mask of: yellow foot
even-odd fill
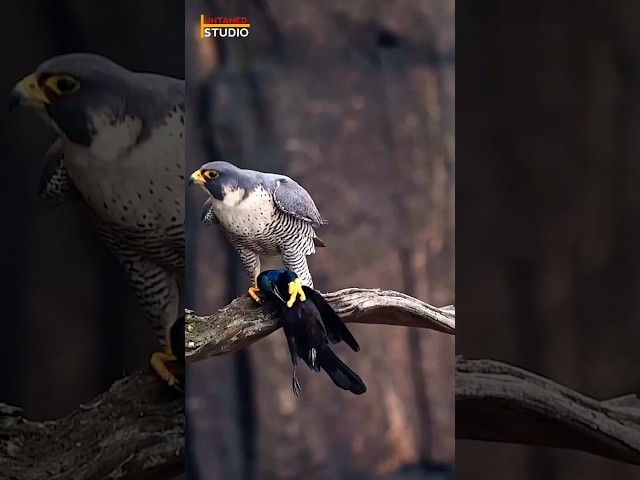
[[[164,352],[154,352],[151,357],[150,361],[150,365],[160,378],[170,386],[174,387],[178,387],[179,383],[178,379],[169,371],[166,365],[166,362],[177,360],[176,356],[172,354]]]
[[[252,286],[248,289],[248,293],[252,299],[258,303],[262,303],[262,299],[258,296],[257,292],[261,291],[259,290],[258,286]]]
[[[287,307],[291,308],[295,302],[298,296],[301,302],[306,301],[306,296],[302,288],[302,284],[298,278],[297,278],[288,284],[288,289],[290,296],[289,300],[287,302]]]

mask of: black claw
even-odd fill
[[[302,389],[296,377],[293,377],[292,383],[293,391],[296,397],[298,397]]]

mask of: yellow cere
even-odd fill
[[[49,100],[41,88],[39,87],[37,78],[34,74],[30,74],[21,80],[16,87],[26,100],[35,103],[36,105],[49,104]]]
[[[203,177],[202,173],[200,170],[196,170],[191,176],[191,178],[195,183],[202,184],[206,182],[206,181]]]
[[[287,307],[291,308],[295,302],[297,296],[302,302],[306,301],[306,296],[302,288],[301,283],[299,279],[295,279],[295,280],[289,283],[288,287],[290,298],[287,303]]]

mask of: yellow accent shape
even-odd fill
[[[203,27],[218,28],[248,28],[252,25],[250,24],[202,24]]]
[[[165,352],[154,352],[151,357],[150,361],[150,365],[160,378],[164,381],[170,386],[174,386],[179,384],[179,382],[175,376],[169,371],[166,365],[166,362],[177,360],[177,357],[171,353]]]
[[[40,87],[38,83],[38,80],[35,74],[30,74],[16,84],[15,89],[27,103],[38,105],[49,104],[50,102],[44,92]]]
[[[190,177],[191,181],[200,185],[201,185],[207,182],[206,181],[203,176],[201,171],[200,170],[196,170]]]
[[[257,296],[257,292],[261,291],[259,289],[257,286],[251,286],[248,290],[248,292],[251,298],[258,303],[262,303],[262,301],[258,295]]]
[[[298,296],[301,302],[306,301],[306,296],[302,288],[302,284],[297,277],[295,280],[289,283],[288,288],[290,297],[287,303],[287,307],[291,308],[295,302]]]

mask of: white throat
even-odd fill
[[[137,141],[142,129],[142,122],[139,118],[127,117],[120,121],[115,123],[112,117],[103,113],[95,113],[90,115],[90,121],[95,132],[96,132],[92,137],[92,142],[90,148],[91,153],[97,157],[106,160],[114,160],[118,158],[133,147]]]
[[[243,199],[245,195],[245,188],[236,188],[234,189],[228,186],[223,188],[223,197],[224,199],[222,203],[226,206],[233,207],[237,206]]]

